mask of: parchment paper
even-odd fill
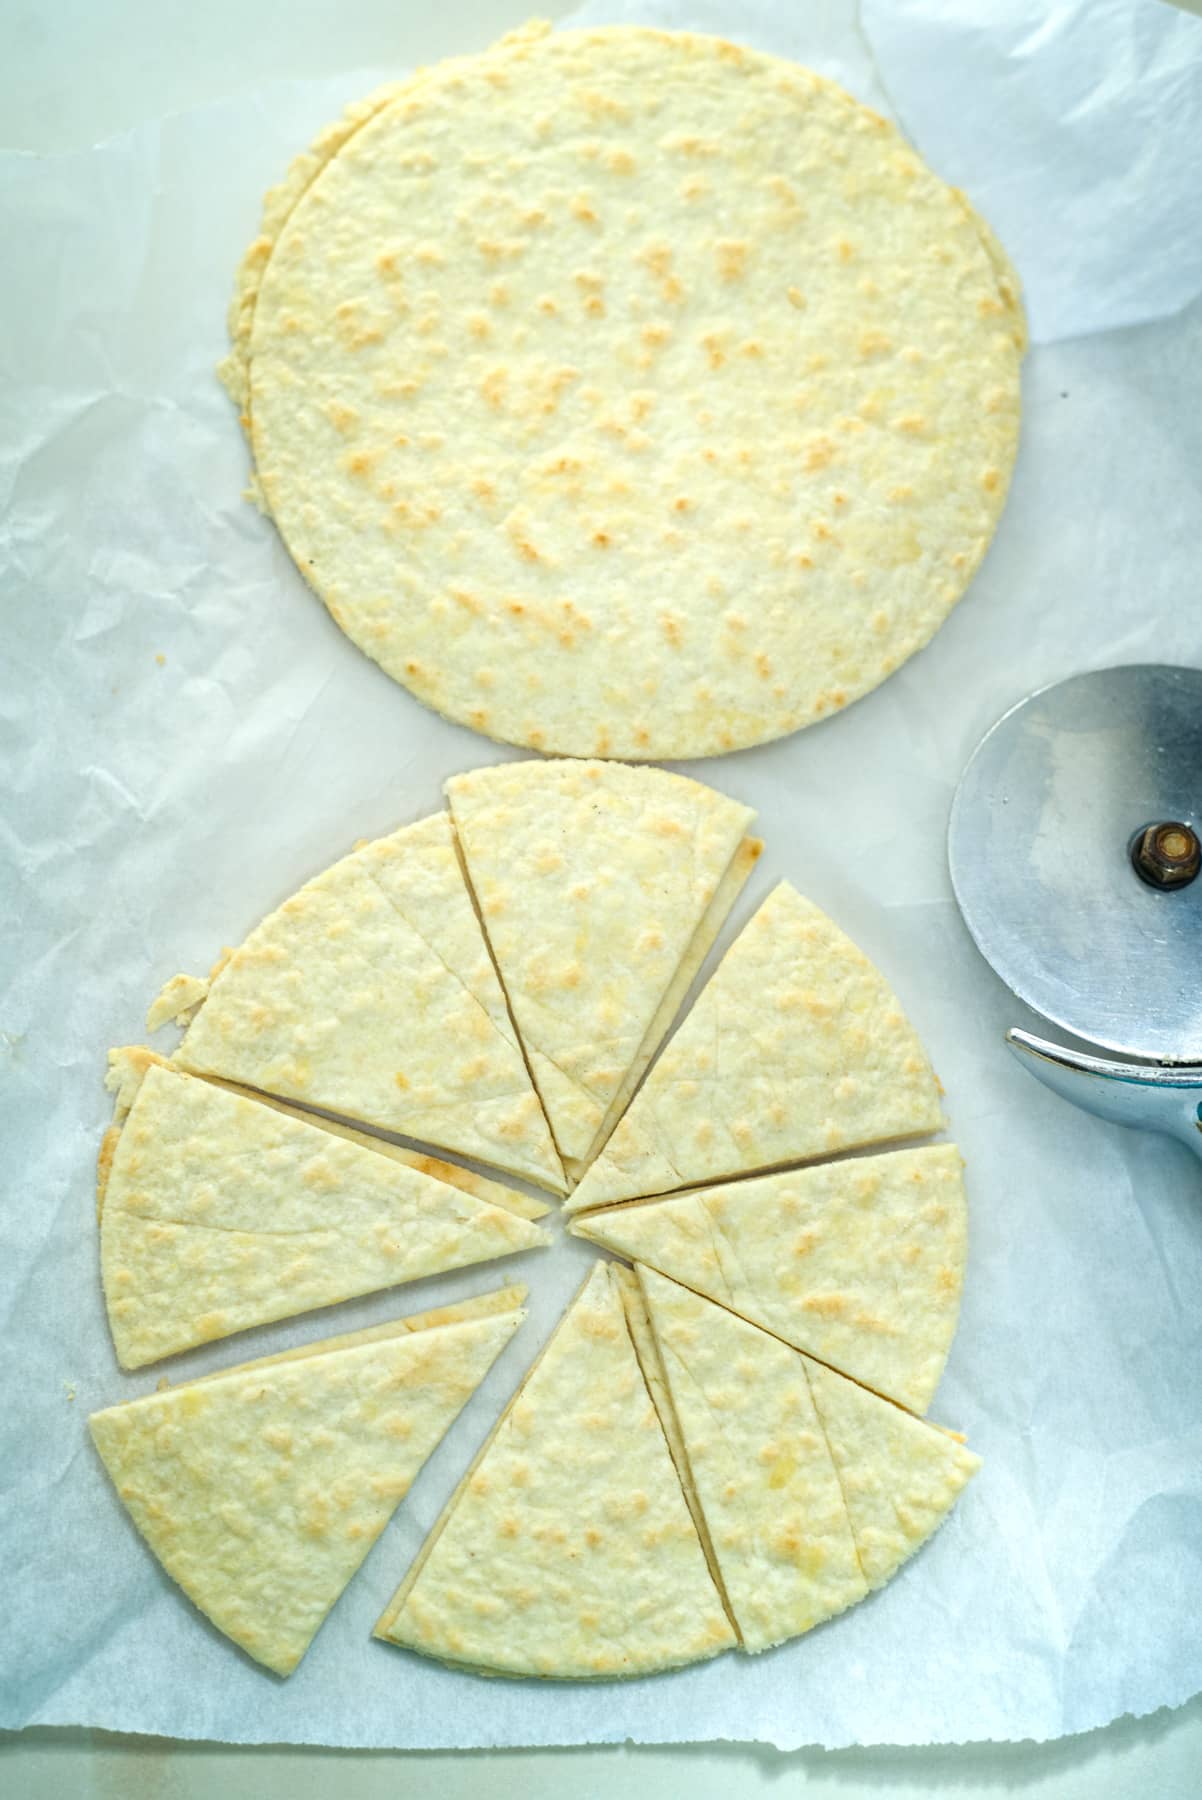
[[[590,1687],[475,1680],[369,1641],[370,1628],[477,1443],[561,1310],[589,1254],[578,1242],[250,1334],[174,1361],[175,1379],[523,1276],[532,1283],[532,1317],[425,1471],[291,1681],[281,1685],[221,1640],[161,1573],[117,1504],[84,1430],[87,1411],[155,1385],[116,1370],[100,1302],[91,1168],[108,1107],[100,1081],[107,1046],[140,1038],[147,1000],[177,968],[197,968],[349,844],[434,808],[444,776],[508,753],[428,714],[355,651],[303,587],[269,525],[239,499],[247,467],[232,413],[213,378],[231,272],[257,221],[259,193],[318,125],[381,78],[283,86],[147,126],[83,156],[0,159],[6,269],[0,288],[3,430],[5,987],[0,1008],[6,1197],[0,1216],[0,1506],[6,1593],[0,1645],[0,1724],[75,1723],[184,1736],[376,1746],[466,1746],[737,1738],[790,1746],[1048,1737],[1182,1701],[1202,1686],[1202,1171],[1181,1147],[1104,1126],[1050,1097],[1008,1059],[999,1033],[1023,1016],[975,954],[949,896],[943,836],[954,780],[983,729],[1027,690],[1082,668],[1138,658],[1202,663],[1202,219],[1202,22],[1143,4],[867,0],[861,28],[850,6],[650,2],[614,15],[715,29],[819,65],[899,117],[944,174],[965,184],[1017,253],[1041,343],[1027,365],[1025,439],[1011,502],[982,576],[932,647],[845,716],[776,745],[694,769],[758,808],[769,850],[734,923],[783,875],[829,910],[892,977],[934,1056],[969,1169],[972,1246],[962,1322],[934,1416],[966,1431],[986,1465],[945,1529],[885,1591],[797,1644],[647,1682]]]

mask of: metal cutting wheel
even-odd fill
[[[1177,1135],[1202,1156],[1202,682],[1202,669],[1135,664],[1082,674],[1033,694],[1006,713],[979,743],[958,785],[949,823],[949,864],[957,901],[977,946],[1012,992],[1054,1024],[1097,1049],[1086,1053],[1013,1028],[1006,1042],[1034,1074],[1061,1095],[1107,1119]]]

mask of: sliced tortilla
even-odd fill
[[[445,1661],[495,1673],[562,1678],[634,1676],[681,1665],[717,1654],[735,1640],[711,1577],[627,1329],[619,1290],[606,1264],[598,1263],[456,1492],[377,1627],[377,1636]]]
[[[93,1414],[88,1424],[123,1505],[163,1567],[216,1626],[256,1660],[282,1675],[290,1674],[420,1469],[520,1323],[524,1289],[507,1288],[467,1304],[269,1357]]]
[[[568,1203],[568,1212],[831,1155],[837,1151],[933,1132],[942,1124],[937,1084],[919,1040],[884,977],[826,915],[785,882],[774,889],[725,956]]]
[[[256,1370],[303,1359],[316,1352],[323,1353],[354,1348],[403,1335],[477,1319],[491,1318],[503,1313],[522,1309],[528,1296],[527,1286],[519,1282],[475,1296],[453,1301],[420,1313],[331,1336],[314,1345],[304,1344],[262,1356],[237,1367],[239,1371]],[[231,1371],[217,1370],[183,1384],[192,1387],[218,1380]],[[156,1391],[167,1391],[169,1387],[166,1377],[161,1377]]]
[[[445,787],[468,876],[544,1109],[563,1159],[586,1160],[628,1072],[642,1051],[649,1057],[659,1042],[647,1036],[717,892],[735,898],[723,882],[755,813],[689,778],[646,767],[564,760],[499,764],[452,778]]]
[[[930,638],[972,580],[1001,514],[1017,444],[1023,328],[1015,281],[962,193],[943,185],[888,123],[810,71],[709,37],[624,28],[545,34],[535,27],[479,55],[436,65],[330,130],[273,195],[241,276],[227,377],[251,437],[258,487],[300,571],[359,647],[427,704],[492,737],[562,754],[667,759],[720,753],[824,718],[877,685]]]
[[[637,1270],[695,1492],[703,1512],[725,1592],[745,1649],[758,1652],[805,1632],[865,1597],[867,1590],[834,1462],[815,1409],[802,1356],[764,1331],[648,1268]]]
[[[642,1080],[654,1054],[680,1010],[723,924],[763,851],[763,840],[744,837],[691,941],[688,948],[646,1034],[640,1050],[609,1107],[587,1159],[565,1159],[565,1169],[572,1183],[579,1182],[592,1159],[606,1142]]]
[[[440,813],[353,852],[309,882],[261,923],[217,971],[174,1059],[190,1073],[218,1076],[476,1159],[563,1193],[566,1183],[459,866],[449,816]]]
[[[964,1486],[981,1467],[981,1459],[952,1434],[871,1393],[840,1374],[806,1358],[811,1390],[839,1475],[860,1562],[870,1588],[882,1586],[943,1521]]]
[[[713,1549],[706,1520],[693,1482],[683,1438],[671,1398],[659,1349],[649,1317],[643,1289],[634,1269],[613,1263],[610,1271],[621,1298],[628,1328],[642,1372],[658,1416],[682,1490],[705,1554],[710,1573],[732,1626],[737,1627],[724,1589],[721,1571]]]
[[[953,1145],[940,1144],[801,1169],[588,1213],[572,1225],[574,1233],[657,1270],[920,1413],[925,1412],[940,1380],[958,1319],[967,1248],[966,1211],[960,1151]]]
[[[164,1064],[148,1066],[111,1154],[101,1216],[101,1265],[110,1326],[121,1367],[130,1369],[234,1332],[426,1276],[550,1243],[546,1231],[512,1213],[359,1143]]]
[[[530,1222],[542,1219],[552,1211],[552,1205],[473,1170],[350,1125],[327,1115],[318,1115],[295,1104],[213,1075],[201,1079],[303,1122],[320,1125],[321,1129],[454,1186],[491,1206],[501,1207]],[[143,1045],[110,1049],[105,1084],[114,1095],[114,1123],[106,1133],[98,1161],[97,1186],[97,1218],[101,1218],[108,1169],[120,1135],[120,1128],[133,1103],[146,1068],[156,1063],[166,1068],[178,1067],[171,1060]]]

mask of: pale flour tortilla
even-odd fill
[[[711,1578],[733,1628],[738,1629],[724,1586],[721,1570],[710,1538],[708,1526],[691,1474],[687,1453],[669,1390],[662,1359],[648,1313],[644,1292],[635,1270],[614,1262],[609,1271],[621,1298],[628,1328],[642,1372],[654,1405],[696,1530],[704,1551]]]
[[[714,1656],[735,1639],[712,1580],[628,1332],[620,1295],[607,1264],[598,1263],[447,1507],[377,1627],[377,1636],[445,1661],[499,1674],[569,1678],[634,1676]]]
[[[306,1123],[320,1125],[322,1130],[366,1148],[457,1188],[490,1206],[501,1207],[531,1222],[544,1218],[552,1211],[551,1205],[473,1170],[360,1129],[326,1115],[318,1115],[295,1104],[213,1075],[200,1078],[218,1087]],[[114,1122],[103,1136],[97,1171],[97,1219],[102,1217],[107,1176],[125,1118],[130,1110],[147,1068],[156,1064],[168,1069],[177,1067],[170,1059],[141,1045],[110,1049],[104,1085],[114,1096]]]
[[[348,1125],[343,1121],[324,1116],[319,1118],[292,1103],[209,1076],[215,1084],[241,1094],[273,1109],[310,1122],[318,1122],[324,1130],[457,1188],[492,1207],[502,1208],[523,1219],[535,1221],[545,1217],[553,1210],[551,1205],[476,1171]]]
[[[644,1038],[644,1042],[613,1099],[587,1160],[565,1159],[565,1170],[571,1183],[577,1183],[604,1146],[640,1084],[658,1046],[666,1036],[715,941],[721,927],[762,854],[763,840],[749,837],[742,840],[706,912]]]
[[[101,1265],[108,1315],[118,1359],[127,1370],[237,1331],[429,1275],[550,1243],[548,1233],[515,1214],[306,1121],[163,1065],[148,1067],[110,1158],[101,1215]]]
[[[174,1059],[190,1073],[221,1077],[473,1158],[562,1193],[565,1180],[459,866],[449,816],[440,813],[357,850],[314,878],[261,923],[218,969]]]
[[[257,1358],[250,1362],[236,1366],[238,1370],[260,1369],[306,1358],[312,1354],[352,1348],[402,1335],[521,1310],[528,1296],[528,1287],[519,1282],[475,1296],[455,1301],[412,1315],[325,1338],[315,1345],[304,1344]],[[209,1374],[194,1378],[185,1385],[191,1387],[220,1379],[231,1370],[216,1370]],[[169,1386],[166,1377],[160,1377],[156,1392],[166,1391]]]
[[[941,1378],[958,1318],[967,1250],[966,1207],[959,1150],[943,1144],[800,1169],[588,1213],[572,1226],[575,1233],[670,1277],[920,1413],[925,1412]]]
[[[841,1150],[934,1132],[943,1123],[937,1086],[924,1051],[889,985],[864,955],[818,908],[781,882],[736,939],[567,1204],[569,1212],[830,1155]]]
[[[525,1290],[510,1288],[454,1308],[283,1353],[92,1414],[89,1424],[97,1448],[129,1515],[164,1568],[214,1624],[252,1657],[282,1675],[290,1674],[418,1472],[525,1316],[519,1307]]]
[[[145,1028],[152,1033],[169,1023],[189,1024],[206,997],[212,980],[217,972],[216,966],[208,978],[180,973],[163,985],[148,1011]]]
[[[962,194],[938,181],[892,127],[823,79],[789,63],[703,37],[624,28],[548,35],[537,27],[378,94],[325,134],[272,196],[239,280],[227,379],[251,434],[258,500],[273,516],[299,568],[355,642],[424,702],[492,737],[558,753],[656,759],[702,756],[769,739],[830,714],[875,686],[929,639],[970,582],[999,520],[1016,448],[1023,325],[1014,272]]]
[[[658,1047],[647,1036],[716,894],[735,898],[725,880],[755,813],[702,784],[661,770],[594,761],[505,763],[453,777],[445,787],[467,874],[544,1109],[564,1163],[586,1161],[633,1063]]]
[[[811,1389],[838,1472],[861,1565],[870,1588],[881,1587],[941,1524],[964,1486],[981,1466],[981,1461],[957,1436],[918,1418],[809,1358],[805,1358]]]
[[[804,1633],[862,1599],[868,1593],[832,1456],[814,1406],[803,1357],[774,1337],[650,1269],[637,1269],[689,1469],[743,1648],[757,1652]]]

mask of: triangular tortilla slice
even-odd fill
[[[270,1357],[95,1413],[89,1422],[94,1441],[124,1505],[158,1560],[214,1625],[258,1661],[282,1675],[290,1674],[420,1469],[520,1323],[525,1289],[508,1288],[452,1308]]]
[[[709,1535],[708,1526],[693,1483],[684,1442],[669,1391],[662,1360],[649,1316],[643,1289],[634,1269],[615,1263],[610,1265],[610,1272],[621,1298],[628,1328],[643,1375],[660,1421],[673,1463],[705,1554],[710,1572],[729,1618],[731,1609],[723,1588],[721,1574]]]
[[[501,1207],[531,1222],[544,1218],[553,1210],[550,1204],[471,1169],[351,1125],[221,1077],[207,1076],[199,1078],[278,1112],[291,1116],[435,1178],[496,1207]],[[114,1122],[105,1134],[98,1160],[97,1185],[97,1218],[101,1218],[108,1168],[120,1137],[120,1128],[132,1106],[146,1069],[155,1064],[173,1070],[178,1064],[141,1044],[110,1049],[105,1084],[114,1095]]]
[[[933,1132],[942,1122],[937,1085],[921,1045],[887,982],[855,945],[818,908],[781,882],[736,939],[567,1205],[569,1212],[830,1155],[838,1151]]]
[[[815,1409],[802,1355],[765,1332],[649,1269],[637,1269],[696,1497],[704,1515],[726,1598],[747,1651],[763,1650],[805,1632],[863,1598],[867,1592],[834,1463]]]
[[[681,1665],[717,1654],[735,1638],[715,1589],[627,1329],[619,1291],[606,1264],[598,1263],[456,1492],[377,1627],[377,1635],[442,1660],[495,1673],[563,1678],[634,1676]]]
[[[966,1209],[960,1152],[954,1145],[940,1144],[805,1168],[591,1212],[572,1224],[574,1233],[659,1271],[918,1412],[926,1411],[942,1374],[959,1314],[967,1248]]]
[[[121,1366],[131,1369],[233,1332],[426,1276],[550,1243],[547,1233],[507,1208],[491,1204],[358,1141],[157,1061],[147,1067],[114,1145],[109,1145],[101,1219],[101,1267],[112,1335]]]
[[[664,997],[720,887],[728,908],[736,894],[722,884],[755,813],[683,775],[614,762],[562,760],[500,764],[454,777],[445,785],[454,825],[499,972],[560,1152],[566,1161],[587,1160],[624,1078],[641,1051],[652,1054],[659,1039],[646,1040]]]
[[[175,1057],[191,1073],[219,1076],[479,1160],[563,1193],[565,1181],[459,866],[449,816],[440,813],[352,853],[309,882],[259,925],[216,973]]]
[[[500,1207],[526,1220],[535,1221],[546,1217],[553,1209],[549,1204],[477,1171],[392,1141],[325,1115],[319,1117],[292,1103],[213,1077],[208,1077],[216,1084],[273,1109],[310,1123],[317,1123],[326,1131],[459,1189],[490,1205]]]
[[[942,1522],[962,1489],[981,1466],[981,1459],[952,1434],[871,1393],[845,1377],[807,1358],[811,1389],[839,1476],[861,1565],[870,1588],[882,1586]]]
[[[592,1157],[598,1153],[626,1109],[658,1047],[679,1012],[689,990],[763,850],[763,841],[751,837],[743,838],[706,911],[644,1037],[640,1050],[611,1101],[587,1158],[583,1159],[564,1158],[565,1170],[573,1184],[581,1179]]]

